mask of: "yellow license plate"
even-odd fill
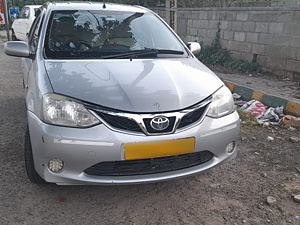
[[[160,141],[140,142],[124,143],[123,148],[124,146],[124,150],[125,158],[126,160],[135,159],[147,158],[164,156],[182,154],[194,152],[195,140],[195,138],[183,138],[185,139],[164,140]]]

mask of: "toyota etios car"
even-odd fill
[[[4,51],[9,55],[22,57],[28,121],[25,144],[25,156],[27,173],[30,180],[35,183],[47,182],[61,184],[127,184],[160,181],[192,175],[232,159],[236,156],[236,142],[239,132],[239,117],[235,110],[232,96],[229,90],[216,75],[195,58],[194,54],[200,52],[200,46],[197,42],[185,45],[163,20],[150,10],[142,7],[99,3],[47,3],[38,10],[27,40],[23,42],[6,42]]]

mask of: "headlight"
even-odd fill
[[[234,103],[232,95],[230,91],[227,87],[224,86],[214,93],[212,97],[213,97],[207,116],[215,118],[218,118],[227,115],[231,113],[235,110],[234,105]]]
[[[43,116],[44,122],[55,125],[67,126],[72,127],[88,127],[100,123],[100,121],[87,110],[82,104],[78,103],[71,99],[66,97],[55,94],[47,94],[43,96]]]

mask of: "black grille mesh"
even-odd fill
[[[173,171],[191,167],[199,165],[207,162],[212,159],[214,155],[209,151],[201,151],[199,152],[169,156],[153,158],[140,159],[119,161],[103,162],[94,165],[84,170],[85,173],[89,175],[100,176],[116,176],[137,175],[141,175]]]
[[[179,124],[178,129],[181,128],[188,126],[196,122],[202,117],[204,112],[205,112],[207,106],[203,106],[205,107],[202,107],[187,114],[182,118]]]
[[[119,129],[136,132],[142,132],[142,131],[138,124],[134,121],[125,117],[121,117],[99,112],[96,111],[97,114],[104,120],[109,124],[114,127]]]

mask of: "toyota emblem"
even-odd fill
[[[160,131],[166,129],[169,125],[169,119],[167,117],[161,116],[156,116],[158,117],[154,117],[151,121],[150,124],[153,129],[156,130]]]

